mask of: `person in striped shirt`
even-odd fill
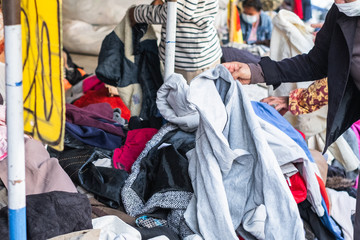
[[[196,76],[202,72],[219,64],[222,53],[216,29],[214,25],[215,17],[218,10],[218,0],[177,0],[177,23],[176,36],[175,59],[175,72],[182,74],[188,83]],[[154,0],[151,5],[139,5],[130,9],[129,13],[132,23],[162,24],[161,39],[159,50],[160,59],[164,62],[165,56],[166,23],[167,13],[167,4],[160,0]]]

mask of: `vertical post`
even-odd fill
[[[230,10],[230,14],[229,19],[230,19],[229,24],[229,42],[233,42],[234,40],[234,32],[235,28],[234,23],[234,17],[235,13],[234,12],[234,8],[236,7],[235,2],[235,0],[230,0],[229,5]]]
[[[23,107],[22,69],[22,46],[21,35],[20,12],[20,0],[3,0],[5,39],[5,60],[6,66],[5,70],[6,76],[6,95],[7,99],[6,104],[7,131],[8,145],[8,197],[9,219],[9,240],[21,240],[26,239],[26,208],[25,185],[25,165],[24,142]]]
[[[176,34],[176,30],[177,8],[177,0],[168,0],[167,3],[167,15],[166,32],[166,36],[165,57],[165,73],[164,80],[166,81],[169,76],[173,73],[174,73],[175,60],[175,56]]]

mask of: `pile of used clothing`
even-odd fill
[[[283,116],[270,105],[250,99],[249,89],[233,79],[228,70],[221,64],[200,74],[188,84],[182,75],[172,74],[164,84],[161,72],[156,36],[153,27],[145,24],[130,25],[129,18],[125,18],[103,39],[95,74],[90,74],[74,63],[64,48],[66,105],[64,151],[58,151],[24,134],[25,147],[27,239],[139,239],[183,239],[187,240],[206,239],[305,239],[310,240],[321,239],[353,239],[353,228],[358,180],[360,141],[360,121],[354,124],[324,154],[320,153],[324,144],[326,102],[320,106],[312,105],[314,112],[297,118],[298,123],[295,129],[289,116]],[[275,32],[270,54],[279,60],[297,50],[301,52],[310,49],[313,43],[305,25],[285,12],[280,12],[275,19]],[[0,235],[4,240],[8,237],[7,166],[7,141],[6,110],[4,105],[0,105]],[[310,111],[305,105],[312,101],[314,94],[309,91],[326,91],[326,78],[305,89],[293,90],[294,86],[287,85],[278,91],[290,92],[290,112],[296,115]],[[222,62],[236,61],[256,63],[261,59],[245,47],[232,44],[223,48]],[[291,24],[287,40],[282,38],[284,22]]]

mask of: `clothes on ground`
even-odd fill
[[[77,192],[76,188],[70,178],[60,165],[58,159],[49,157],[49,154],[42,143],[40,141],[33,139],[25,139],[25,173],[26,195],[35,194],[39,194],[54,191],[58,191],[71,192],[75,193]],[[5,186],[8,188],[8,159],[6,158],[2,161],[0,161],[0,177]]]
[[[345,240],[350,240],[354,239],[353,236],[354,233],[353,224],[351,220],[353,214],[355,214],[356,201],[356,197],[352,197],[346,192],[342,191],[338,191],[328,188],[326,190],[329,196],[331,204],[330,214],[339,225],[341,226],[344,237]]]
[[[122,193],[122,198],[125,210],[129,215],[134,216],[150,213],[157,209],[169,209],[169,213],[167,217],[168,224],[171,229],[181,236],[185,236],[193,234],[187,227],[183,219],[183,214],[192,196],[192,188],[190,180],[188,176],[188,160],[184,155],[189,149],[194,147],[195,142],[194,135],[179,130],[175,125],[165,124],[153,138],[147,143],[145,148],[132,166],[132,171],[123,188]],[[177,159],[172,161],[169,159]]]
[[[288,187],[285,182],[275,156],[263,136],[258,120],[252,109],[250,102],[246,97],[239,82],[235,82],[230,74],[223,66],[219,65],[215,69],[204,72],[190,83],[189,102],[195,105],[200,115],[199,125],[196,134],[196,148],[188,153],[189,163],[189,173],[195,193],[185,213],[186,222],[192,230],[206,239],[237,239],[236,230],[243,222],[246,215],[253,211],[261,204],[265,205],[266,220],[264,226],[265,239],[276,239],[278,235],[288,239],[304,239],[303,225],[294,200]],[[277,208],[274,203],[282,205],[281,209]]]
[[[124,139],[120,136],[109,133],[101,129],[94,127],[83,126],[74,124],[67,122],[66,121],[65,127],[65,131],[69,134],[70,134],[75,138],[89,145],[106,149],[113,150],[121,146]]]
[[[115,168],[122,169],[130,173],[132,164],[133,164],[145,147],[145,144],[156,134],[158,130],[153,128],[144,128],[142,129],[137,129],[128,131],[126,139],[125,144],[119,148],[114,149],[113,160],[113,164]]]
[[[57,191],[51,192],[32,195],[28,195],[26,201],[27,239],[39,240],[43,240],[60,235],[82,230],[92,229],[91,214],[91,209],[89,201],[85,194],[72,193]],[[8,235],[8,208],[6,207],[0,210],[0,234],[4,240]]]
[[[122,128],[117,122],[113,120],[113,111],[109,103],[98,103],[96,104],[92,104],[82,108],[79,108],[75,106],[70,104],[66,104],[66,122],[70,123],[83,126],[99,128],[107,132],[121,137],[125,137],[125,135]]]
[[[130,118],[130,114],[131,115],[130,111],[124,103],[119,96],[109,96],[109,94],[107,90],[103,85],[100,89],[96,90],[90,90],[74,102],[73,105],[78,107],[81,108],[85,107],[91,104],[102,103],[109,103],[112,109],[118,108],[121,109],[121,117],[127,120],[127,122]]]
[[[100,240],[115,239],[124,239],[141,240],[141,234],[134,228],[126,223],[116,216],[109,215],[107,216],[100,217],[92,220],[92,224],[94,229],[101,229]]]

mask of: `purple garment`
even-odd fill
[[[70,104],[66,104],[66,121],[70,123],[83,126],[99,128],[109,133],[123,137],[126,137],[120,124],[113,120],[113,110],[109,103],[97,103],[95,104],[91,104],[83,108],[76,107],[75,105]]]
[[[258,56],[257,56],[246,50],[241,50],[236,48],[230,47],[222,47],[222,50],[223,54],[221,58],[221,63],[228,62],[236,61],[246,63],[257,63],[262,59]]]
[[[66,126],[65,128],[66,132],[70,134],[75,138],[86,144],[97,147],[105,149],[113,150],[120,147],[122,144],[122,137],[108,133],[100,129],[93,127],[81,126],[67,122],[66,121]]]

